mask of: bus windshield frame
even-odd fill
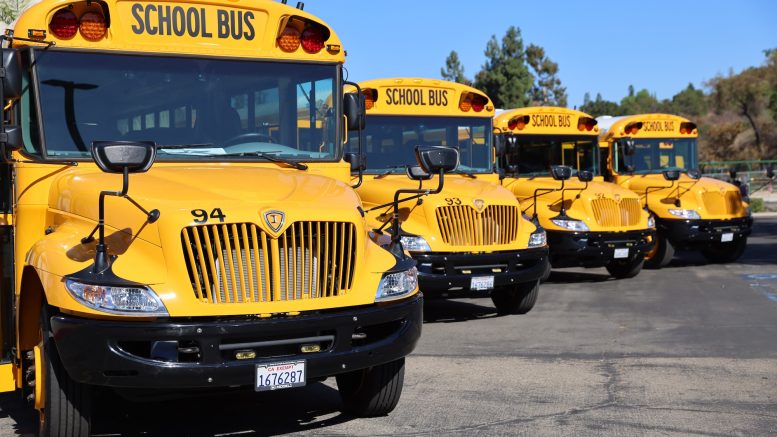
[[[268,161],[262,155],[288,160],[310,162],[336,162],[342,159],[342,98],[342,66],[338,63],[309,63],[233,58],[178,56],[120,52],[97,52],[72,50],[30,49],[31,77],[25,78],[30,86],[30,98],[22,100],[21,121],[26,125],[23,151],[35,159],[58,161],[90,161],[92,141],[154,141],[158,146],[157,161],[189,162]]]
[[[504,156],[500,157],[500,164],[510,175],[509,166],[515,165],[517,171],[511,173],[523,177],[551,177],[550,167],[554,165],[569,165],[572,169],[572,176],[577,175],[580,170],[591,171],[594,176],[601,176],[600,159],[600,153],[597,136],[565,135],[533,135],[509,134],[504,137],[506,142]],[[575,165],[570,165],[570,161],[574,160],[576,150],[579,159],[575,160]],[[526,159],[522,160],[522,154]],[[581,157],[585,162],[580,161]]]
[[[621,173],[648,174],[657,174],[667,170],[673,170],[686,171],[697,167],[697,138],[638,138],[634,140],[635,153],[630,156],[624,156],[618,146],[614,148],[616,168],[616,172]],[[626,171],[626,166],[634,166],[630,171]]]
[[[487,117],[431,116],[409,115],[376,115],[368,114],[365,131],[361,134],[365,141],[361,148],[362,152],[367,158],[367,168],[364,174],[383,174],[404,172],[406,167],[417,165],[415,154],[415,146],[452,146],[459,150],[459,167],[452,173],[482,174],[493,173],[492,140],[492,119]],[[359,132],[349,132],[348,149],[356,152],[359,139]],[[381,144],[376,144],[375,139],[380,139]]]

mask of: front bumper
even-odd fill
[[[195,321],[135,322],[95,320],[59,315],[52,317],[51,322],[55,342],[65,369],[75,381],[94,385],[127,388],[177,389],[252,386],[255,382],[255,364],[306,359],[307,380],[318,379],[389,362],[404,357],[412,352],[421,334],[423,298],[420,293],[407,299],[393,302],[282,318]],[[238,350],[253,349],[256,353],[256,359],[237,360],[234,353]],[[319,343],[322,351],[313,353],[300,353],[300,345]]]
[[[636,256],[642,256],[651,249],[654,242],[655,230],[647,229],[645,230],[618,232],[584,232],[550,231],[546,230],[550,252],[551,265],[556,268],[565,267],[603,267],[613,260],[616,249],[629,248],[629,258]]]
[[[413,258],[417,261],[419,276],[419,288],[429,297],[452,294],[461,296],[469,292],[473,277],[486,276],[494,276],[494,288],[535,281],[542,277],[547,267],[548,257],[548,247],[530,249],[487,253],[412,253]],[[479,296],[489,295],[481,291],[472,291]]]
[[[752,217],[744,217],[727,220],[691,220],[657,219],[656,224],[659,232],[666,236],[673,244],[677,248],[692,248],[709,245],[711,243],[720,242],[723,234],[732,232],[734,239],[741,239],[751,234],[753,221]]]

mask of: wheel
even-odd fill
[[[542,283],[546,282],[549,278],[550,277],[552,268],[550,263],[548,262],[546,266],[546,268],[541,278],[540,277],[540,282]]]
[[[656,241],[652,250],[646,253],[644,267],[657,269],[668,265],[674,256],[675,251],[671,242],[664,236],[660,234],[656,234]]]
[[[730,242],[720,243],[722,242],[715,243],[702,251],[703,256],[713,263],[728,263],[733,262],[740,258],[744,252],[747,244],[747,236]]]
[[[61,363],[50,331],[47,307],[44,302],[44,307],[41,312],[41,363],[44,370],[42,374],[43,381],[36,381],[36,384],[43,384],[43,407],[39,412],[39,437],[45,437],[53,436],[60,437],[86,437],[90,435],[91,420],[91,394],[88,386],[74,381],[70,378]]]
[[[509,288],[494,290],[491,295],[491,299],[495,306],[499,315],[520,314],[527,314],[534,306],[538,297],[540,280],[532,282],[519,284],[514,288]]]
[[[613,260],[605,267],[610,274],[610,275],[618,279],[623,279],[635,277],[641,271],[645,261],[644,257],[637,256],[630,259],[622,260]]]
[[[405,358],[397,360],[370,368],[342,374],[336,376],[337,385],[343,404],[343,411],[358,417],[369,417],[382,416],[391,412],[396,406],[400,398],[403,386],[404,376]]]

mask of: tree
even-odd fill
[[[604,100],[599,92],[594,100],[591,102],[589,93],[585,93],[588,99],[584,98],[584,104],[578,109],[581,111],[589,114],[594,117],[598,117],[604,115],[609,115],[614,116],[623,114],[622,113],[617,103]]]
[[[10,24],[17,18],[19,14],[26,5],[29,0],[3,0],[0,4],[0,21],[6,24]]]
[[[441,68],[441,77],[446,80],[460,83],[468,85],[471,85],[471,81],[464,75],[464,69],[460,61],[456,51],[451,51],[446,59],[444,68]]]
[[[710,83],[713,89],[716,112],[721,113],[730,110],[745,118],[753,131],[756,150],[760,151],[762,156],[767,156],[767,151],[762,142],[763,136],[758,121],[760,115],[768,107],[770,88],[761,68],[751,67],[737,75],[731,75],[727,77],[717,77],[712,79]]]
[[[621,100],[620,107],[622,114],[627,115],[646,113],[658,112],[661,105],[654,95],[651,94],[647,89],[643,89],[635,93],[633,86],[629,85],[629,95],[625,97]]]
[[[531,90],[531,96],[533,101],[544,105],[552,105],[565,107],[567,104],[567,99],[566,88],[561,85],[561,82],[557,75],[559,69],[558,64],[546,57],[544,48],[531,44],[526,48],[526,58],[527,62],[534,72],[535,80]]]
[[[527,106],[530,101],[530,93],[532,89],[533,79],[526,63],[526,57],[522,37],[518,28],[511,26],[507,31],[500,44],[494,35],[490,40],[485,51],[486,61],[481,70],[475,77],[475,87],[480,89],[487,93],[497,107],[506,108],[511,108]]]
[[[667,102],[666,112],[683,115],[687,117],[699,117],[706,114],[708,110],[708,106],[707,99],[703,91],[694,87],[690,82],[686,88],[673,96],[671,102]]]

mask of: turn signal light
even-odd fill
[[[510,119],[508,122],[508,130],[523,130],[526,126],[530,120],[530,116],[526,115],[524,116],[520,115]]]
[[[95,12],[88,12],[81,16],[79,28],[81,35],[86,39],[90,41],[97,41],[103,38],[106,32],[106,22],[103,16]]]
[[[293,27],[287,26],[283,31],[277,40],[278,45],[282,51],[289,53],[296,51],[300,47],[301,43],[301,35],[299,31]]]
[[[60,39],[69,39],[75,36],[79,26],[79,21],[75,13],[66,8],[63,8],[56,12],[53,16],[49,24],[49,31],[55,36]]]

